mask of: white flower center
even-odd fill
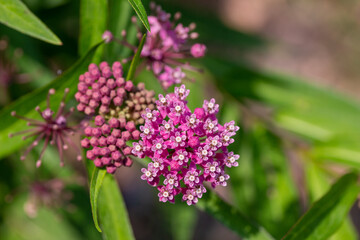
[[[183,94],[185,91],[185,89],[181,88],[180,87],[179,92]]]
[[[144,131],[145,134],[149,134],[150,132],[151,131],[147,128],[145,128]]]
[[[202,188],[197,188],[196,191],[196,193],[200,194],[202,192],[201,189]]]
[[[231,163],[235,162],[235,158],[234,157],[230,157],[229,160]]]
[[[141,150],[141,146],[139,145],[138,144],[135,148],[136,151],[140,151]]]
[[[162,144],[161,143],[157,143],[156,146],[157,149],[161,149],[162,148]]]
[[[234,125],[230,125],[229,128],[229,130],[234,130]]]
[[[180,154],[178,158],[181,160],[185,160],[183,159],[185,158],[183,154]]]
[[[195,176],[191,175],[189,178],[190,181],[194,181],[195,180]]]
[[[175,107],[175,110],[178,112],[182,111],[181,110],[181,105],[180,107],[179,105]]]
[[[214,124],[213,123],[209,123],[208,126],[209,129],[213,129],[214,128]]]
[[[146,171],[145,175],[148,177],[152,176],[151,175],[151,172],[150,171]]]
[[[192,201],[194,198],[194,196],[192,195],[188,195],[188,200]]]
[[[218,141],[216,140],[212,140],[212,144],[213,146],[217,146]]]
[[[161,100],[159,100],[163,103],[164,103],[166,102],[166,98],[161,98]]]
[[[215,166],[211,166],[209,170],[212,172],[215,172],[216,169]]]
[[[159,166],[159,163],[158,162],[154,162],[153,166],[156,168],[160,167]]]
[[[195,119],[194,118],[190,118],[189,121],[192,125],[193,124],[195,123]]]
[[[214,106],[215,105],[211,102],[209,103],[208,104],[208,108],[212,109]]]
[[[151,114],[150,112],[146,114],[147,119],[148,118],[152,118],[152,112]]]
[[[205,148],[203,151],[202,149],[202,154],[203,156],[207,156],[208,152]]]
[[[166,191],[163,192],[163,197],[167,198],[169,195],[170,194]]]
[[[183,139],[179,136],[178,136],[175,138],[176,142],[180,143],[182,140]]]
[[[172,185],[174,184],[174,179],[169,179],[168,183]]]
[[[222,182],[226,179],[225,178],[224,176],[220,176],[219,179],[220,182]]]
[[[224,135],[224,140],[227,141],[229,141],[230,137],[226,135],[225,137]]]
[[[164,125],[165,129],[168,129],[166,130],[170,129],[170,124],[167,123]]]

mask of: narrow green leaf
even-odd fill
[[[46,42],[57,45],[63,45],[60,39],[42,22],[19,0],[0,0],[0,22],[6,25],[23,33],[39,39]]]
[[[95,46],[82,58],[75,63],[70,69],[66,71],[60,76],[50,83],[45,86],[34,91],[20,98],[16,101],[5,108],[0,113],[0,145],[5,146],[0,148],[0,159],[5,156],[15,151],[24,145],[27,141],[23,141],[17,137],[10,138],[8,137],[9,133],[12,133],[27,129],[29,128],[24,121],[11,116],[11,112],[15,111],[20,115],[30,118],[39,118],[38,113],[33,109],[38,106],[43,109],[46,105],[46,97],[50,88],[54,88],[57,92],[51,96],[51,106],[54,110],[58,107],[64,92],[65,87],[70,89],[69,98],[73,97],[77,90],[78,76],[86,71],[93,58],[95,51],[102,44],[100,43]]]
[[[216,219],[235,232],[244,239],[253,239],[262,240],[273,239],[273,237],[262,227],[256,224],[249,220],[236,208],[230,205],[224,201],[219,197],[212,191],[208,191],[199,201],[196,206],[200,209],[206,212],[211,215]]]
[[[349,210],[354,203],[360,191],[360,187],[357,182],[358,180],[358,174],[354,173],[349,173],[340,178],[323,197],[313,204],[311,207],[283,238],[284,240],[322,239],[327,239],[340,227],[348,213]]]
[[[112,239],[131,240],[135,239],[133,233],[129,219],[126,207],[123,199],[118,185],[113,175],[109,174],[106,174],[100,194],[99,199],[99,206],[98,206],[101,225],[105,239]]]
[[[105,33],[108,14],[108,4],[107,0],[81,0],[80,5],[80,21],[79,44],[79,53],[81,57],[93,46],[102,40],[102,34]],[[102,47],[97,50],[94,59],[95,62],[100,62],[103,51]]]
[[[93,218],[96,229],[100,232],[102,232],[99,226],[97,212],[98,198],[99,194],[104,178],[106,174],[106,170],[104,169],[95,168],[93,171],[93,172],[90,183],[90,199],[92,210]]]
[[[140,55],[143,48],[144,44],[146,40],[146,34],[144,34],[136,52],[132,60],[128,74],[126,79],[129,80],[133,80],[133,78],[135,75],[136,70],[138,63],[140,60]]]
[[[142,0],[128,0],[131,5],[140,19],[143,24],[148,31],[150,32],[150,26],[149,24],[147,15],[144,7],[141,1]]]

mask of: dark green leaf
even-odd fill
[[[108,12],[108,5],[107,0],[81,0],[80,5],[80,23],[79,46],[79,53],[82,57],[90,48],[102,40],[102,35],[106,29],[107,18]],[[94,59],[95,62],[100,62],[103,49],[102,47],[97,50]]]
[[[128,72],[127,78],[125,79],[129,80],[133,80],[133,79],[135,75],[136,70],[139,60],[140,62],[140,55],[143,48],[144,44],[146,40],[146,34],[144,34],[141,41],[133,58],[131,63],[130,68]]]
[[[58,37],[43,23],[19,0],[0,0],[0,22],[23,33],[39,39],[52,44],[58,45],[62,45],[62,43]]]
[[[140,19],[143,24],[148,31],[150,32],[150,26],[149,24],[147,15],[144,7],[141,1],[142,0],[128,0],[131,5]]]
[[[311,207],[283,238],[284,240],[309,239],[328,239],[341,225],[349,210],[354,203],[359,193],[360,188],[357,182],[358,180],[358,174],[354,173],[349,173],[340,178],[322,198],[314,203]]]
[[[11,116],[11,112],[15,111],[20,115],[30,118],[39,118],[38,113],[33,109],[38,106],[43,109],[46,105],[46,97],[50,88],[54,88],[57,92],[51,96],[51,106],[54,110],[58,107],[64,92],[65,87],[70,89],[69,98],[73,97],[77,89],[78,78],[80,74],[84,73],[91,62],[96,50],[101,44],[100,42],[99,44],[95,46],[82,58],[78,61],[68,70],[49,84],[30,93],[22,97],[2,110],[0,113],[0,144],[7,147],[0,147],[0,158],[12,153],[24,145],[27,141],[23,141],[18,137],[9,138],[8,134],[28,129],[25,121],[17,119]]]
[[[200,209],[206,212],[242,237],[242,239],[273,239],[273,237],[262,227],[256,224],[249,220],[236,208],[230,205],[224,201],[213,192],[209,191],[205,193],[202,199],[200,199],[196,206]]]
[[[109,174],[106,174],[106,170],[100,170],[105,172],[102,185],[98,197],[97,210],[101,228],[105,239],[114,239],[131,240],[135,239],[133,233],[130,222],[128,216],[125,204],[122,197],[119,187],[116,182],[113,175]],[[86,168],[88,173],[89,179],[91,175],[92,177],[92,172],[97,169],[94,165],[90,160],[86,159]]]
[[[95,226],[100,233],[101,231],[101,230],[99,226],[97,212],[98,201],[98,197],[104,178],[106,174],[106,170],[104,169],[95,168],[93,171],[93,172],[90,183],[90,199],[92,210],[93,218]]]

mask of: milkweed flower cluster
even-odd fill
[[[39,157],[36,163],[36,167],[40,167],[44,153],[48,145],[54,145],[57,147],[60,157],[60,166],[64,166],[63,155],[63,150],[69,149],[69,146],[73,147],[77,152],[77,159],[80,160],[82,159],[80,150],[73,141],[70,136],[74,134],[79,127],[77,126],[72,127],[68,126],[68,118],[74,110],[74,108],[70,108],[70,111],[65,111],[65,99],[70,89],[66,88],[65,93],[60,104],[59,110],[55,113],[50,107],[50,96],[56,93],[54,89],[50,89],[48,93],[47,100],[47,104],[46,109],[42,111],[38,105],[35,109],[41,116],[42,120],[30,119],[19,115],[14,111],[10,114],[14,117],[27,121],[27,125],[33,128],[12,134],[8,134],[10,138],[16,135],[28,134],[21,139],[25,140],[31,137],[37,136],[31,144],[26,150],[20,159],[25,160],[27,156],[32,149],[38,145],[41,140],[44,140],[44,144]]]
[[[84,132],[86,136],[81,142],[81,146],[88,149],[86,153],[87,158],[92,160],[98,168],[106,167],[108,173],[113,173],[121,166],[131,166],[132,161],[129,157],[131,154],[131,147],[127,146],[126,142],[130,140],[139,140],[140,132],[136,129],[136,125],[144,123],[144,119],[140,116],[147,108],[151,109],[155,109],[155,103],[154,92],[146,90],[144,84],[140,83],[135,87],[132,81],[126,81],[123,77],[123,72],[121,62],[114,62],[111,67],[106,62],[102,62],[98,67],[96,64],[90,64],[87,72],[83,74],[79,77],[78,91],[74,96],[79,103],[76,109],[88,115],[94,116],[94,126],[89,126],[85,128]]]
[[[235,122],[233,121],[220,125],[216,117],[219,110],[219,105],[215,103],[215,98],[209,101],[205,100],[202,108],[196,108],[193,114],[187,106],[186,98],[190,91],[183,85],[180,87],[175,87],[175,93],[167,94],[165,97],[160,94],[159,99],[156,103],[158,110],[153,110],[147,109],[143,116],[145,120],[145,124],[140,127],[141,132],[140,136],[141,140],[133,143],[133,148],[132,153],[141,158],[150,157],[152,161],[148,165],[148,167],[141,170],[143,174],[140,179],[146,180],[151,186],[157,186],[159,191],[158,195],[161,202],[174,202],[175,195],[182,193],[182,198],[189,205],[196,204],[206,191],[204,183],[209,182],[213,188],[219,185],[226,186],[229,175],[225,173],[225,167],[234,167],[238,166],[237,159],[240,157],[227,149],[228,145],[234,142],[232,138],[240,127],[235,126]]]
[[[199,70],[188,63],[183,63],[180,59],[193,58],[199,58],[205,56],[206,46],[202,44],[196,43],[192,45],[187,44],[189,39],[196,39],[199,34],[193,31],[197,26],[193,23],[188,26],[184,26],[182,23],[177,24],[176,21],[180,19],[181,15],[179,12],[174,15],[174,20],[171,20],[171,15],[163,11],[160,6],[158,6],[153,3],[152,2],[150,6],[154,14],[148,17],[150,28],[151,31],[147,33],[147,38],[141,53],[141,57],[145,59],[147,68],[152,70],[155,75],[165,89],[175,84],[181,83],[183,79],[187,79],[184,69],[197,71]],[[121,42],[135,51],[137,49],[125,40],[124,40]],[[125,37],[127,33],[123,32],[123,36]],[[140,31],[138,36],[141,37]],[[133,21],[137,21],[135,17]]]

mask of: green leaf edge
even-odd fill
[[[99,232],[103,232],[102,231],[99,225],[97,213],[97,206],[99,193],[105,176],[106,174],[106,170],[104,169],[94,168],[90,182],[90,201],[92,210],[93,220],[96,228]]]
[[[136,68],[140,59],[140,55],[146,40],[146,34],[144,34],[136,52],[133,58],[127,75],[126,80],[133,80],[133,78],[135,74]]]
[[[146,13],[145,9],[143,5],[140,0],[139,1],[138,3],[134,2],[138,0],[128,0],[128,1],[133,8],[137,14],[139,18],[147,30],[150,32],[150,27]],[[145,13],[145,17],[144,15]],[[138,4],[139,3],[141,4]]]
[[[341,199],[342,193],[351,188],[356,188],[358,193],[360,191],[360,187],[357,182],[359,175],[355,172],[351,172],[344,175],[337,181],[332,186],[329,191],[313,204],[310,208],[293,226],[285,235],[281,240],[300,239],[304,239],[304,235],[299,237],[299,232],[303,231],[303,229],[307,229],[307,226],[311,226],[313,221],[310,221],[309,216],[311,213],[311,211],[318,210],[320,206],[324,206],[328,201],[329,196],[334,196],[332,195],[338,196],[337,202]],[[356,199],[357,195],[354,194],[354,200]],[[340,188],[337,186],[343,186],[339,190],[336,188]],[[306,224],[300,225],[303,221]],[[345,186],[341,185],[345,184]],[[309,237],[309,235],[305,237]],[[336,228],[334,231],[335,232]]]
[[[32,33],[33,32],[28,32],[22,28],[1,20],[0,18],[0,22],[7,26],[20,32],[24,34],[43,41],[54,45],[63,45],[62,41],[56,35],[33,13],[30,10],[22,1],[17,1],[18,4],[22,6],[29,15],[35,19],[38,23],[44,27],[44,29],[48,31],[49,37],[53,38],[54,39],[49,39],[40,35]]]

